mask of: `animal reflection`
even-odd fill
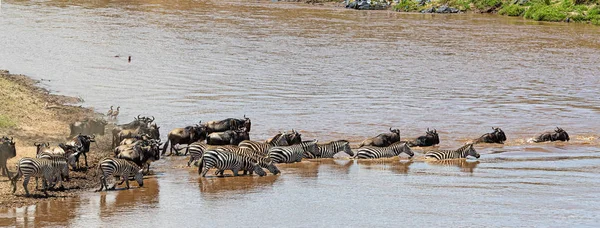
[[[249,193],[256,190],[272,188],[272,185],[278,180],[279,176],[277,175],[270,175],[265,177],[247,176],[243,176],[235,178],[221,178],[217,177],[209,178],[199,178],[199,186],[201,193],[201,197],[218,198],[231,198],[232,194],[222,194],[225,193],[235,193],[244,194]]]
[[[398,174],[407,174],[409,171],[409,167],[413,164],[413,160],[400,159],[396,157],[394,158],[379,159],[357,160],[357,162],[361,168],[372,170],[383,170],[387,171],[388,170]]]
[[[473,172],[477,166],[478,166],[479,162],[478,160],[472,161],[468,161],[465,159],[451,159],[449,160],[429,161],[426,162],[427,164],[436,166],[455,167],[459,167],[462,172],[473,173]]]
[[[135,189],[119,191],[114,191],[101,193],[99,197],[100,205],[100,216],[105,218],[119,215],[121,211],[127,211],[126,209],[130,208],[132,209],[139,205],[153,206],[159,203],[159,198],[160,187],[156,179],[146,179],[144,188]]]

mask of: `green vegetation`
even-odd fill
[[[11,128],[16,126],[16,122],[11,119],[8,117],[0,114],[0,128]]]
[[[474,10],[478,12],[497,12],[498,14],[510,16],[521,16],[525,18],[540,21],[552,21],[556,22],[565,21],[587,23],[600,25],[600,0],[433,0],[425,2],[425,5],[419,5],[419,0],[401,0],[398,4],[393,5],[393,9],[397,11],[408,12],[416,12],[433,7],[437,8],[444,5],[464,11]]]

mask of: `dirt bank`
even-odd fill
[[[11,177],[16,173],[15,164],[21,157],[35,157],[35,151],[34,142],[48,142],[52,145],[67,141],[69,133],[69,123],[89,117],[98,116],[93,110],[74,105],[82,101],[82,99],[50,94],[47,90],[36,86],[39,82],[22,75],[14,75],[5,70],[0,70],[0,136],[14,137],[16,144],[17,156],[8,160],[8,168],[11,172]],[[58,200],[68,197],[73,197],[78,191],[87,190],[98,186],[95,167],[100,158],[110,155],[110,135],[96,137],[97,144],[92,144],[88,155],[89,171],[70,172],[71,181],[65,183],[65,191],[49,191],[50,197],[45,197],[41,191],[35,190],[35,180],[30,181],[29,188],[32,197],[24,197],[25,192],[22,186],[22,179],[17,182],[17,192],[13,195],[10,182],[6,176],[0,176],[0,208],[8,208],[29,205],[48,200]],[[83,155],[80,161],[83,162]]]

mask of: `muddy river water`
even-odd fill
[[[168,129],[208,120],[247,116],[253,119],[251,139],[263,140],[281,130],[298,129],[305,139],[317,138],[321,141],[347,139],[354,143],[392,127],[401,128],[403,138],[415,138],[428,128],[437,128],[442,142],[439,148],[452,149],[499,126],[508,136],[506,145],[478,145],[479,161],[432,163],[402,159],[357,161],[341,158],[280,166],[282,175],[261,177],[199,178],[195,170],[185,167],[185,157],[170,157],[155,163],[156,176],[147,177],[144,188],[99,193],[87,192],[76,198],[60,200],[0,212],[0,225],[97,227],[116,226],[200,227],[263,226],[291,227],[390,226],[598,226],[600,222],[600,133],[600,99],[598,86],[600,75],[600,27],[578,24],[532,22],[516,18],[476,14],[442,15],[404,14],[388,11],[354,11],[341,8],[266,1],[168,1],[164,0],[114,1],[25,1],[3,0],[0,9],[0,68],[32,76],[53,92],[84,98],[84,105],[105,112],[112,105],[121,107],[120,123],[129,122],[138,114],[155,116],[164,138]],[[557,126],[564,128],[571,136],[571,142],[530,144],[527,139]]]

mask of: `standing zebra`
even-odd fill
[[[358,149],[355,158],[362,159],[371,159],[391,157],[397,156],[402,153],[406,153],[411,157],[415,155],[410,148],[406,143],[398,142],[386,147],[364,146]]]
[[[45,195],[48,196],[47,191],[48,185],[48,181],[54,180],[54,177],[58,177],[61,182],[61,173],[65,171],[63,166],[66,166],[66,162],[59,164],[56,160],[49,159],[29,158],[25,157],[20,159],[16,166],[17,168],[17,173],[11,180],[11,184],[13,188],[13,195],[16,191],[16,182],[19,177],[23,176],[23,186],[25,190],[27,196],[29,196],[29,192],[27,187],[30,177],[41,177],[43,181],[43,190]],[[68,166],[67,168],[67,179],[68,177]]]
[[[45,159],[53,161],[53,165],[58,169],[54,170],[58,172],[54,174],[54,177],[49,181],[48,185],[52,188],[60,182],[60,188],[62,189],[64,188],[62,179],[64,178],[67,182],[69,179],[69,168],[68,164],[72,165],[75,164],[75,160],[72,155],[68,160],[64,155],[59,155],[43,152],[35,156],[36,158]],[[38,177],[35,177],[36,181],[36,190],[38,187]]]
[[[301,162],[302,158],[306,156],[310,158],[315,158],[311,156],[317,153],[318,150],[317,145],[317,139],[312,141],[307,141],[299,143],[301,144],[297,144],[290,146],[282,146],[270,148],[268,152],[268,156],[276,163],[288,163]]]
[[[313,154],[313,157],[318,158],[333,158],[333,156],[339,152],[344,152],[350,156],[354,156],[354,154],[351,149],[348,141],[344,140],[337,140],[339,141],[334,141],[326,143],[318,143],[317,146],[318,148],[317,153]]]
[[[272,160],[272,159],[262,156],[252,150],[248,148],[240,148],[230,151],[243,157],[247,157],[249,160],[250,158],[253,163],[257,163],[259,167],[266,168],[270,172],[276,176],[279,172],[280,173],[279,169],[275,166]],[[246,171],[244,171],[244,174],[246,174]]]
[[[187,165],[188,165],[189,168],[191,163],[192,164],[193,162],[198,160],[201,159],[204,153],[209,145],[203,142],[201,142],[197,141],[188,145],[188,149],[190,156],[190,158]]]
[[[143,168],[141,168],[134,163],[130,161],[124,159],[114,158],[103,158],[98,165],[98,169],[101,174],[101,187],[98,191],[102,191],[103,188],[109,190],[106,179],[112,176],[120,176],[122,180],[120,184],[126,182],[127,189],[131,188],[129,187],[129,177],[134,175],[134,179],[138,182],[139,187],[143,187]],[[114,190],[117,183],[110,188],[110,190]]]
[[[468,156],[472,156],[478,158],[480,157],[479,153],[477,153],[473,147],[473,144],[467,144],[455,150],[434,150],[426,152],[425,157],[428,158],[432,158],[436,160],[455,159],[461,158],[465,158]]]
[[[262,168],[255,163],[250,160],[251,159],[246,159],[241,156],[228,151],[222,150],[209,150],[204,153],[199,166],[198,170],[202,177],[205,177],[207,172],[211,168],[217,168],[218,170],[216,174],[220,173],[222,175],[224,170],[232,170],[234,176],[238,176],[238,171],[243,170],[253,172],[255,172],[261,176],[267,175]]]
[[[243,140],[245,141],[240,142],[239,147],[242,148],[247,148],[251,149],[257,153],[261,154],[262,156],[266,156],[268,153],[269,149],[270,149],[275,146],[282,146],[287,145],[287,141],[283,140],[283,141],[279,140],[275,140],[268,143],[268,142],[262,143],[264,142],[260,142],[248,140]],[[277,137],[281,139],[285,139],[285,137],[280,137],[276,136],[273,138]],[[285,142],[284,144],[279,144],[278,141]]]

